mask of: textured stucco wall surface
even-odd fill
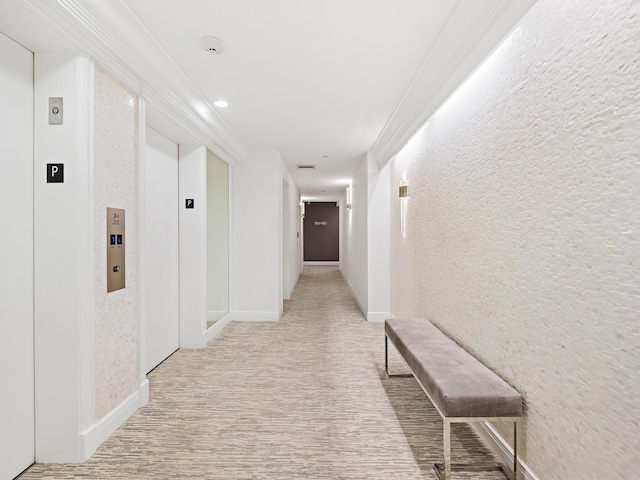
[[[640,469],[640,211],[640,1],[540,0],[505,42],[437,112],[392,163],[391,193],[392,311],[396,317],[415,316],[428,317],[519,390],[526,400],[525,461],[540,479],[635,479]],[[410,196],[406,206],[406,233],[400,233],[400,205],[396,192],[400,179],[407,181]]]
[[[101,419],[137,390],[138,368],[138,299],[137,202],[137,174],[136,161],[137,139],[137,118],[136,97],[102,70],[96,68],[95,76],[94,157],[95,267],[96,276],[95,280],[96,404],[96,420]],[[125,208],[126,288],[108,294],[106,286],[106,207]]]

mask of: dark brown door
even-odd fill
[[[305,204],[304,231],[304,261],[339,261],[339,208],[335,202],[310,202]]]

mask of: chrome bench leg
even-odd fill
[[[413,377],[412,373],[391,374],[389,373],[388,364],[388,338],[386,334],[385,335],[385,370],[387,377],[392,378],[390,377],[405,378]]]
[[[519,466],[518,455],[518,449],[521,448],[521,434],[520,421],[516,420],[514,423],[514,466],[513,464],[514,478],[516,480],[521,480],[522,476]]]
[[[443,437],[444,455],[444,480],[450,480],[451,476],[451,447],[450,443],[451,437],[451,426],[450,421],[446,418],[443,419],[444,427]]]
[[[388,376],[388,338],[385,333],[385,371],[387,374]]]
[[[450,480],[453,467],[451,460],[451,447],[450,443],[451,439],[451,421],[447,418],[443,416],[443,443],[444,463],[438,463],[434,464],[435,471],[439,480]],[[456,469],[459,470],[461,465],[456,465]]]

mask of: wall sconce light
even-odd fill
[[[399,192],[399,198],[408,198],[408,188],[405,181],[403,180],[400,181]]]
[[[351,209],[352,208],[351,199],[351,189],[352,188],[348,187],[346,189],[346,207],[347,209]]]
[[[406,235],[406,222],[407,210],[408,192],[408,188],[405,180],[401,180],[399,187],[400,211],[400,221],[401,233],[404,238]]]

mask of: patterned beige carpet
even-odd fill
[[[432,464],[442,458],[442,422],[414,378],[387,378],[384,373],[384,326],[367,324],[336,267],[306,267],[279,323],[232,323],[204,349],[195,351],[178,351],[150,374],[150,402],[109,439],[87,463],[80,465],[33,465],[20,479],[427,479],[436,479]],[[452,440],[453,461],[491,460],[491,456],[467,426],[454,424]],[[456,474],[454,478],[477,479],[504,478],[498,473],[466,474]],[[394,373],[408,372],[399,357],[391,356]]]

